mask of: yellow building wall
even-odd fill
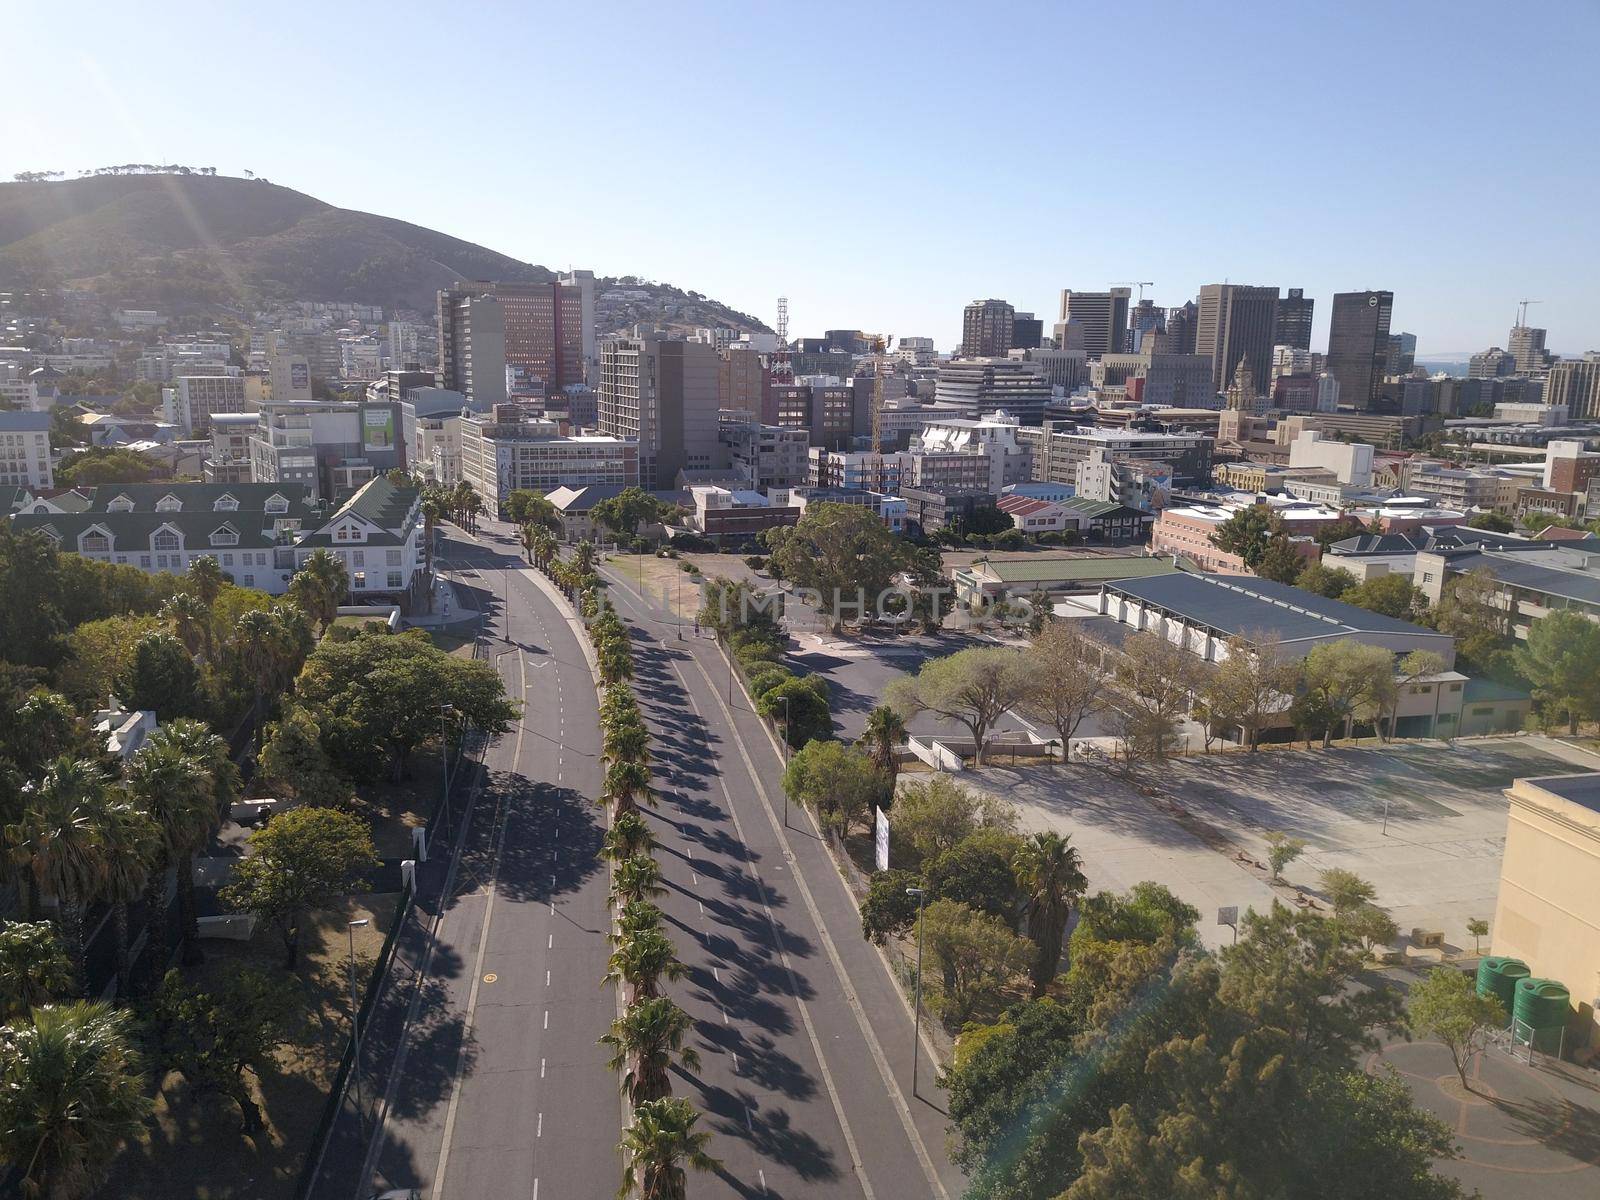
[[[1595,1006],[1600,993],[1600,814],[1545,791],[1532,780],[1517,780],[1507,792],[1510,806],[1499,893],[1491,933],[1492,953],[1524,960],[1534,976],[1555,979],[1567,987],[1579,1018],[1569,1029],[1568,1046],[1600,1046]]]

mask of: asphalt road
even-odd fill
[[[474,605],[486,614],[489,654],[513,696],[525,701],[520,724],[488,748],[452,888],[446,890],[435,944],[402,948],[391,989],[408,1000],[403,1025],[386,1038],[381,1020],[369,1041],[368,1096],[382,1120],[360,1155],[349,1108],[332,1138],[316,1197],[359,1200],[388,1188],[419,1187],[427,1200],[609,1196],[619,1183],[621,1103],[599,1039],[615,1014],[613,992],[602,986],[609,925],[606,876],[596,856],[603,830],[592,798],[599,790],[597,694],[590,668],[562,609],[540,589],[513,550],[482,546],[456,533],[444,550],[456,567],[476,570]]]
[[[661,803],[652,816],[669,893],[661,900],[690,976],[669,990],[694,1019],[701,1069],[676,1073],[675,1088],[701,1105],[722,1169],[690,1184],[693,1196],[863,1197],[867,1200],[960,1196],[963,1180],[943,1154],[946,1118],[931,1059],[922,1054],[919,1097],[911,1087],[913,1028],[908,1008],[878,955],[861,937],[858,912],[806,813],[796,808],[784,818],[781,754],[736,687],[729,693],[727,667],[717,648],[640,599],[619,573],[607,593],[634,633],[637,693],[655,738],[653,755]]]

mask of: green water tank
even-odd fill
[[[1508,957],[1490,956],[1480,960],[1477,974],[1476,989],[1479,995],[1494,995],[1500,1000],[1505,1011],[1507,1024],[1511,1019],[1514,1003],[1514,994],[1517,983],[1531,974],[1530,969],[1523,961]]]
[[[1534,1048],[1547,1053],[1556,1053],[1561,1044],[1561,1033],[1568,1020],[1570,1008],[1570,993],[1566,987],[1554,980],[1529,977],[1518,981],[1515,988],[1513,1014],[1516,1020],[1531,1028]]]

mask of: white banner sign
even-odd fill
[[[885,871],[889,869],[889,821],[886,813],[880,808],[875,808],[876,817],[875,834],[875,865],[878,870]]]

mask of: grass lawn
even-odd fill
[[[298,1043],[279,1050],[278,1069],[259,1081],[256,1092],[267,1126],[252,1139],[242,1136],[237,1108],[213,1096],[196,1101],[176,1073],[159,1080],[155,1111],[144,1141],[125,1150],[97,1195],[135,1200],[290,1200],[339,1063],[350,1021],[346,921],[359,917],[372,917],[371,925],[356,931],[357,990],[363,992],[397,906],[398,894],[352,897],[346,907],[321,913],[304,937],[302,961],[296,973],[304,998],[305,1023]],[[282,971],[283,950],[274,933],[260,929],[250,943],[204,940],[205,962],[191,971],[191,978],[204,982],[250,966],[273,972]]]

